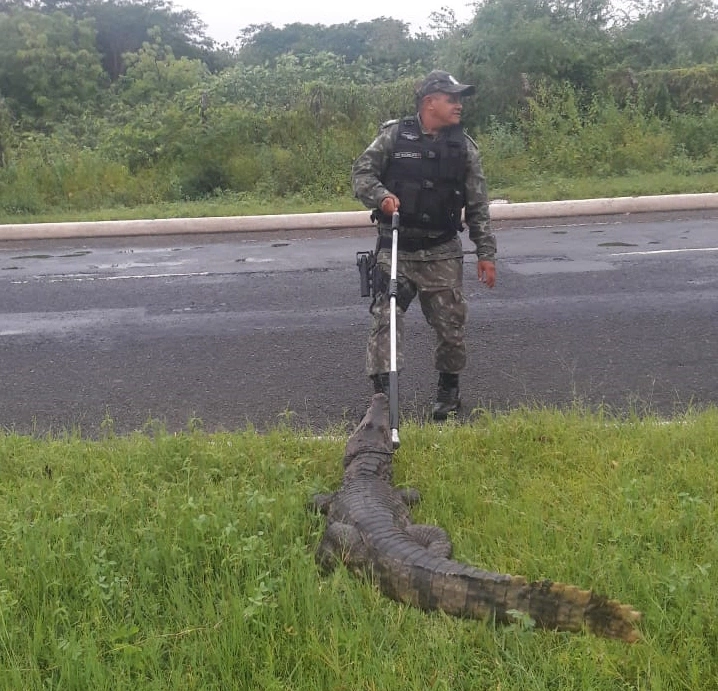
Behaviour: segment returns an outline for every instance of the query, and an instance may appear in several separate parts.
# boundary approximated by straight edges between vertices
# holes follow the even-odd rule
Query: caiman
[[[640,616],[632,607],[571,585],[545,580],[529,582],[523,577],[485,571],[451,559],[452,545],[446,532],[438,526],[412,524],[408,507],[419,499],[416,490],[394,488],[392,484],[393,450],[389,426],[388,399],[383,393],[373,397],[368,411],[347,442],[344,460],[344,473],[341,488],[332,494],[314,496],[313,506],[327,516],[327,526],[316,553],[317,563],[326,573],[342,562],[352,571],[367,575],[387,597],[427,610],[442,610],[450,615],[509,623],[527,614],[540,628],[574,632],[586,630],[598,635],[630,642],[639,640],[640,634],[636,626]]]

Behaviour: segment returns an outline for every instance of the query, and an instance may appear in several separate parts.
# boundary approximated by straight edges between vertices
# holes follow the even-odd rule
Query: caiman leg
[[[344,523],[334,522],[328,525],[316,552],[316,561],[323,573],[330,573],[338,564],[343,563],[350,568],[359,568],[370,560],[359,532],[354,526]]]
[[[308,508],[313,511],[318,512],[325,516],[328,513],[330,505],[336,493],[328,493],[326,494],[320,494],[314,495],[312,499],[308,504]]]
[[[410,507],[416,505],[421,501],[421,497],[419,491],[414,488],[400,488],[396,490],[402,500],[406,505]]]

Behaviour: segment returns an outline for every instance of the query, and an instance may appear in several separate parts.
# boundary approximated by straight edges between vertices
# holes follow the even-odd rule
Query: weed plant
[[[386,599],[371,585],[340,569],[326,577],[316,570],[313,554],[325,521],[305,508],[311,494],[339,486],[345,434],[317,439],[280,427],[263,436],[252,430],[212,434],[194,428],[174,436],[157,428],[141,434],[90,441],[75,435],[38,439],[5,432],[0,440],[0,690],[22,689],[222,689],[524,689],[528,690],[715,689],[718,683],[717,507],[718,410],[710,410],[666,422],[651,418],[618,420],[601,413],[533,409],[503,415],[479,414],[467,425],[420,426],[407,421],[395,460],[395,482],[419,488],[424,501],[413,510],[415,521],[444,525],[454,540],[456,557],[487,569],[575,583],[630,603],[643,612],[643,641],[632,646],[588,635],[537,631],[526,618],[504,627],[419,611]]]

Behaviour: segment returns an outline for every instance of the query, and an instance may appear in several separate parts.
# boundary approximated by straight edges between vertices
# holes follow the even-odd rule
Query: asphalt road
[[[23,433],[76,430],[93,437],[109,424],[120,433],[158,423],[176,431],[199,419],[206,429],[266,428],[284,422],[321,431],[337,423],[355,424],[365,410],[371,392],[363,368],[369,301],[360,297],[354,252],[374,245],[366,231],[301,233],[243,234],[0,243],[0,426]],[[469,303],[469,364],[462,378],[463,419],[479,408],[503,410],[526,404],[607,406],[611,411],[668,414],[718,401],[716,346],[718,342],[718,212],[706,211],[498,224],[498,284],[491,292],[476,281],[473,256],[466,254],[465,289]],[[415,304],[406,317],[406,368],[399,379],[403,415],[424,419],[431,404],[437,377],[432,368],[433,337]]]

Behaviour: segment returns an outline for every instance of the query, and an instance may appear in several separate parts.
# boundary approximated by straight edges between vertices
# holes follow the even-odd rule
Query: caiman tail
[[[523,577],[507,575],[485,571],[449,559],[433,558],[420,563],[405,564],[400,567],[395,562],[389,570],[380,569],[382,590],[391,597],[426,610],[441,610],[455,616],[510,623],[527,614],[537,627],[552,630],[578,632],[585,629],[594,634],[631,643],[640,640],[641,636],[636,626],[641,615],[630,606],[577,587],[548,580],[529,582]]]

